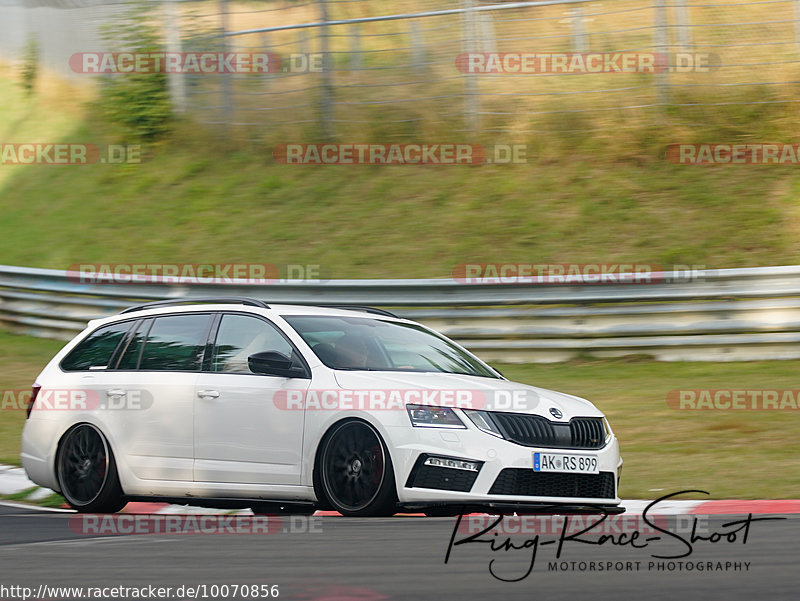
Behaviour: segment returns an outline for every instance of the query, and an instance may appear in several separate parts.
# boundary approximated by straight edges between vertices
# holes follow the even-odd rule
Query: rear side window
[[[98,329],[77,345],[61,362],[61,368],[66,371],[76,371],[94,369],[106,369],[115,351],[133,322],[127,321],[104,326]]]
[[[204,314],[189,314],[159,317],[155,318],[148,334],[141,355],[139,370],[174,371],[199,371],[206,344],[210,315]]]

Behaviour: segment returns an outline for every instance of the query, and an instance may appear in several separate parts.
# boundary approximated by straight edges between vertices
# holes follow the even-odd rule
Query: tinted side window
[[[142,348],[149,329],[152,324],[152,319],[142,320],[139,327],[130,337],[117,368],[119,370],[135,370],[137,367]]]
[[[102,327],[91,334],[74,348],[61,362],[61,368],[67,371],[86,370],[92,368],[107,367],[112,355],[133,322],[128,321]]]
[[[212,369],[216,372],[231,373],[251,373],[248,364],[248,357],[255,353],[267,351],[277,351],[291,358],[293,349],[291,345],[275,326],[259,318],[242,315],[229,314],[222,317],[217,336]]]
[[[146,340],[141,359],[139,369],[144,370],[173,371],[188,371],[199,370],[205,346],[210,315],[191,315],[175,315],[155,318]]]

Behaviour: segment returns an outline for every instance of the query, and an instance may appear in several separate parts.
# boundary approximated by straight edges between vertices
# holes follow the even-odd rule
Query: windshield
[[[370,318],[322,316],[284,316],[285,320],[293,327],[326,366],[341,370],[437,372],[460,374],[494,378],[498,377],[491,369],[444,338],[436,335],[418,325],[384,321]]]

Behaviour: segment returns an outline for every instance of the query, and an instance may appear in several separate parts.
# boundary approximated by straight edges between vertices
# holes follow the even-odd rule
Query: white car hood
[[[408,372],[385,372],[343,371],[335,371],[335,378],[340,387],[347,390],[399,391],[406,397],[408,391],[454,391],[458,394],[463,393],[459,398],[471,398],[473,408],[544,416],[550,420],[563,422],[577,416],[590,417],[602,417],[603,413],[586,399],[559,392],[504,380],[456,374]],[[435,395],[431,404],[438,404]]]

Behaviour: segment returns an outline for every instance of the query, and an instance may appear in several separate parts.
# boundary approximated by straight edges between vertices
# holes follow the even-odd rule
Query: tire
[[[396,511],[397,498],[391,458],[378,432],[368,423],[358,420],[349,420],[337,424],[326,436],[322,443],[318,469],[321,492],[332,508],[345,516],[358,517],[392,516]]]
[[[90,424],[79,424],[67,432],[60,443],[56,463],[57,478],[63,496],[72,508],[81,513],[115,513],[124,507],[126,503],[120,485],[114,456],[105,438],[97,428]]]

